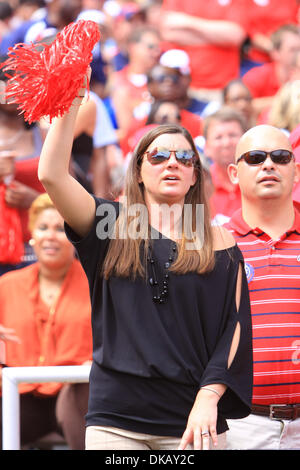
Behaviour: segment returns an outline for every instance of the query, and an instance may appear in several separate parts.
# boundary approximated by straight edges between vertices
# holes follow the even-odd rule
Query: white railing
[[[18,389],[18,383],[25,383],[59,382],[64,383],[85,383],[89,381],[90,365],[85,365],[81,366],[54,366],[32,367],[7,367],[2,369],[2,432],[3,450],[20,450],[20,399]]]

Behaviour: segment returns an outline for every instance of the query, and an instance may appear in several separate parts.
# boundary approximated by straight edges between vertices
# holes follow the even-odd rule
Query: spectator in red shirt
[[[179,48],[185,50],[189,55],[191,60],[192,80],[191,87],[199,99],[203,98],[209,101],[220,97],[221,90],[228,81],[239,76],[240,60],[240,48],[246,37],[247,5],[239,0],[224,1],[216,0],[185,0],[164,0],[162,8],[163,13],[160,29],[163,41],[167,41],[166,48]]]
[[[231,230],[244,257],[250,296],[253,331],[253,343],[254,381],[252,403],[252,412],[246,419],[229,421],[228,444],[230,449],[254,449],[259,450],[296,449],[300,447],[300,392],[299,373],[300,297],[299,281],[300,275],[300,213],[293,201],[292,193],[294,185],[300,178],[300,164],[296,162],[292,153],[292,147],[286,134],[279,129],[268,125],[252,127],[237,144],[235,164],[230,165],[229,170],[232,181],[240,186],[242,206],[232,217],[227,227]]]
[[[210,203],[212,215],[218,221],[224,221],[224,217],[228,219],[236,209],[240,207],[240,192],[238,186],[233,184],[230,180],[227,171],[228,165],[234,162],[236,146],[240,138],[247,128],[242,115],[236,111],[225,107],[205,119],[204,128],[205,145],[204,149],[206,156],[211,160],[212,164],[210,170],[214,187],[214,192],[210,199]]]
[[[298,24],[298,11],[299,7],[298,0],[266,0],[262,1],[256,0],[250,0],[248,14],[249,15],[248,32],[250,43],[247,48],[247,58],[253,61],[262,63],[271,61],[270,53],[271,54],[273,47],[271,38],[271,34],[283,25],[288,24]]]
[[[295,64],[295,56],[300,50],[300,34],[299,29],[296,25],[290,24],[281,27],[271,35],[273,45],[272,56],[272,62],[267,63],[253,68],[246,73],[243,77],[243,81],[249,89],[253,97],[253,104],[257,113],[259,113],[271,105],[274,96],[283,84],[289,81],[294,70]]]

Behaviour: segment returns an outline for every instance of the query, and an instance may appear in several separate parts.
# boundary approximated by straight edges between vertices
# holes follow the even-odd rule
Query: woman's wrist
[[[203,386],[205,387],[201,387],[200,390],[204,390],[212,393],[218,396],[219,398],[220,399],[222,395],[221,394],[219,391],[212,387],[208,386]]]
[[[71,106],[77,106],[77,107],[81,105],[85,95],[77,95],[74,99]]]
[[[218,402],[228,387],[224,384],[219,383],[221,384],[209,384],[205,385],[200,388],[199,392],[201,392],[201,395],[206,395],[211,397],[209,398],[216,399]]]

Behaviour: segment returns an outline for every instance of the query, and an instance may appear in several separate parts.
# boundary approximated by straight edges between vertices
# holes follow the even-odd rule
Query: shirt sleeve
[[[232,278],[224,311],[222,332],[213,354],[202,376],[200,386],[216,383],[226,384],[227,388],[218,404],[219,412],[224,418],[241,418],[247,416],[251,411],[253,376],[252,339],[252,326],[249,295],[244,263],[240,252],[239,259],[233,260],[229,274]],[[233,359],[230,365],[228,365],[228,359],[232,343],[233,336],[238,324],[240,327],[240,333],[238,345]],[[242,276],[240,301],[238,310],[236,304],[236,290],[237,276],[240,263],[242,263]]]
[[[95,218],[93,224],[88,234],[84,238],[80,238],[76,232],[65,222],[65,230],[67,237],[76,249],[76,252],[90,283],[95,279],[95,276],[100,264],[104,261],[108,246],[116,220],[119,214],[119,203],[110,201],[100,198],[94,197],[96,203]]]

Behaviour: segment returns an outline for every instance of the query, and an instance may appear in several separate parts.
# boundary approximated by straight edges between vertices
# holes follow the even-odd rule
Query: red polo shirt
[[[277,241],[272,239],[258,228],[252,229],[248,226],[242,217],[241,209],[235,212],[226,227],[232,232],[244,257],[250,295],[253,330],[253,349],[254,373],[253,404],[277,404],[300,403],[300,256],[300,211],[295,207],[295,219],[293,227],[285,233]]]

